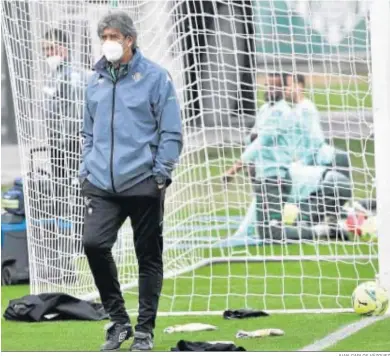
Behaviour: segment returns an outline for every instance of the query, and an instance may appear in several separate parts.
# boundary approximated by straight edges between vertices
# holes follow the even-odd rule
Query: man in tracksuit
[[[81,184],[86,206],[83,242],[86,255],[103,304],[111,319],[107,329],[106,341],[102,346],[101,351],[118,350],[123,341],[134,335],[120,288],[117,270],[111,251],[123,222],[130,217],[134,235],[134,245],[139,268],[139,314],[131,350],[137,351],[153,349],[153,333],[163,278],[163,213],[165,188],[171,183],[171,175],[182,151],[182,130],[179,104],[171,78],[168,72],[143,56],[136,45],[137,35],[132,19],[125,12],[112,12],[101,19],[98,25],[98,34],[102,42],[103,57],[97,63],[87,88],[85,113],[82,134],[84,139],[80,172]]]
[[[48,272],[51,279],[60,285],[64,281],[71,284],[74,280],[76,271],[74,260],[75,252],[80,249],[81,240],[82,220],[83,216],[81,195],[77,183],[80,159],[80,132],[83,109],[83,96],[86,82],[84,74],[74,69],[71,63],[70,38],[66,32],[58,28],[51,28],[45,34],[42,49],[46,62],[48,71],[43,88],[44,98],[44,113],[46,132],[48,138],[51,175],[51,201],[53,209],[50,214],[72,220],[74,228],[70,234],[58,234],[56,224],[51,225],[52,232],[51,237],[48,241],[50,245],[48,260],[49,267]]]
[[[255,168],[255,176],[252,182],[256,203],[256,224],[259,238],[265,241],[279,241],[283,239],[283,230],[275,229],[274,221],[281,221],[282,210],[288,198],[291,187],[291,180],[289,168],[294,159],[294,142],[295,124],[291,119],[291,109],[288,104],[283,98],[283,79],[280,73],[270,73],[266,78],[266,88],[265,99],[266,103],[261,109],[256,125],[258,130],[252,131],[249,141],[253,141],[247,147],[239,160],[223,176],[223,181],[228,182],[246,165],[253,164]]]
[[[54,202],[56,215],[64,216],[71,213],[68,208],[68,191],[73,179],[77,179],[80,157],[80,139],[79,135],[83,111],[82,104],[83,93],[85,89],[85,81],[83,73],[79,73],[72,68],[70,57],[69,39],[67,33],[60,29],[52,28],[45,33],[43,44],[43,49],[49,74],[45,78],[45,84],[43,88],[45,100],[45,119],[50,151],[51,174],[55,197]]]

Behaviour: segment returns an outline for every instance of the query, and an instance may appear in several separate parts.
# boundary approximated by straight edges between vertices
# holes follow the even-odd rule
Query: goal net
[[[137,28],[139,48],[145,56],[168,69],[176,86],[182,110],[185,147],[166,200],[164,231],[164,262],[165,278],[160,307],[161,313],[217,313],[228,308],[256,308],[275,311],[329,312],[350,310],[350,295],[359,282],[375,279],[379,272],[374,149],[374,124],[372,106],[372,68],[371,63],[369,1],[263,1],[121,0],[115,1],[93,0],[13,1],[3,0],[2,5],[2,32],[9,63],[23,175],[28,236],[31,294],[60,291],[84,298],[96,298],[97,294],[81,244],[83,208],[77,178],[80,155],[79,134],[82,117],[85,85],[95,63],[101,56],[101,44],[97,34],[97,22],[109,9],[125,10],[134,20]],[[236,162],[243,159],[249,133],[254,125],[261,136],[260,118],[264,102],[265,84],[270,74],[280,72],[304,75],[304,96],[315,104],[328,151],[328,162],[311,163],[311,167],[291,165],[293,189],[283,199],[287,201],[278,219],[270,221],[287,240],[259,237],[258,199],[267,193],[253,193],[252,177],[244,169],[229,183],[222,183],[224,172]],[[126,222],[113,249],[128,310],[137,311],[137,267],[130,224]],[[60,48],[69,72],[63,73],[49,66],[45,58]],[[306,112],[286,97],[286,105],[299,121]],[[319,172],[325,165],[313,187],[303,179],[310,172]],[[324,187],[324,178],[329,171],[339,177]],[[302,238],[300,231],[315,231],[315,238]],[[299,238],[288,238],[286,228],[298,231]],[[293,90],[298,87],[300,77],[292,76]],[[274,181],[275,192],[281,191],[281,182]],[[65,35],[55,35],[52,29],[61,29]],[[265,213],[272,212],[272,207],[266,206]],[[310,120],[317,120],[312,110]]]

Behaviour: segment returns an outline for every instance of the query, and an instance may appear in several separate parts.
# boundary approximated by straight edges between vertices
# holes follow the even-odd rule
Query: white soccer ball
[[[299,216],[300,210],[298,206],[294,204],[286,203],[284,207],[283,214],[283,221],[285,225],[293,225],[295,222],[298,216]]]
[[[378,285],[372,281],[363,283],[356,287],[352,295],[352,302],[354,310],[357,314],[369,316],[376,316],[383,315],[387,310],[389,302],[388,291],[384,288]]]

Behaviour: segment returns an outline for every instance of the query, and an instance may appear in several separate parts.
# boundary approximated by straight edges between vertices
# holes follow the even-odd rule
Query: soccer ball
[[[373,282],[365,282],[356,287],[352,295],[352,302],[354,310],[357,314],[369,316],[376,316],[383,315],[386,311],[388,307],[389,301],[387,290]]]
[[[298,206],[294,204],[292,204],[286,203],[284,207],[283,214],[283,221],[285,225],[293,225],[295,222],[299,214],[300,210]]]

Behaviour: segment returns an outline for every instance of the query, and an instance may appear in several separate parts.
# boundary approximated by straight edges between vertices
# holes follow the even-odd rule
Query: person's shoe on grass
[[[151,334],[137,331],[134,334],[134,339],[132,344],[130,348],[130,351],[149,351],[153,349],[153,338]]]
[[[106,341],[101,347],[101,351],[117,351],[120,347],[123,342],[133,336],[133,331],[130,323],[122,324],[114,322],[107,324],[106,328]]]

